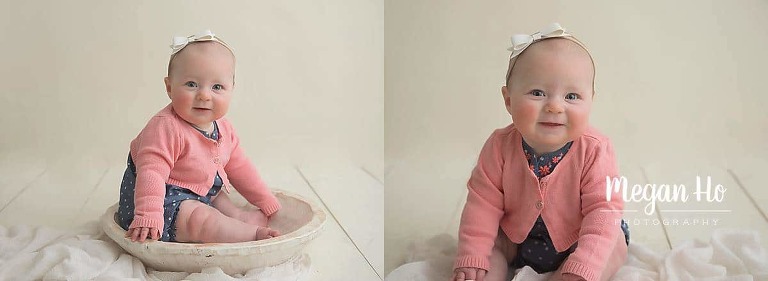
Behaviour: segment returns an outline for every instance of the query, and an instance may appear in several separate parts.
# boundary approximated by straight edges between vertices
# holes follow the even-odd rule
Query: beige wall
[[[765,91],[768,37],[768,2],[756,0],[734,2],[724,1],[484,1],[482,5],[471,1],[443,1],[441,6],[427,0],[394,0],[386,2],[386,39],[385,44],[386,70],[385,127],[387,164],[393,163],[416,154],[440,154],[478,150],[493,128],[503,127],[511,121],[504,109],[500,92],[507,64],[509,36],[515,33],[531,33],[551,22],[559,22],[589,46],[597,64],[597,91],[591,123],[616,140],[619,155],[636,163],[647,163],[673,152],[680,156],[708,153],[718,162],[749,151],[768,155],[768,111],[764,110],[768,97]]]
[[[346,160],[367,167],[383,167],[383,2],[348,0],[318,1],[243,1],[0,1],[3,13],[10,13],[0,21],[3,42],[0,46],[3,60],[0,94],[0,127],[4,133],[0,140],[0,152],[12,150],[30,150],[41,157],[56,157],[73,152],[124,158],[130,141],[150,117],[169,102],[163,84],[172,36],[192,34],[209,28],[234,47],[238,61],[235,94],[228,115],[238,130],[248,154],[258,162],[276,161],[297,164],[331,158]]]

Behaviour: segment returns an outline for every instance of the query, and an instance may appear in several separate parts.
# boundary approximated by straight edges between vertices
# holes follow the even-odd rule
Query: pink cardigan
[[[231,124],[224,118],[217,120],[220,138],[216,141],[206,137],[177,115],[169,104],[149,120],[146,126],[130,144],[130,152],[137,169],[137,175],[135,187],[135,217],[129,228],[144,227],[153,227],[162,230],[164,222],[163,215],[163,206],[166,183],[184,187],[201,196],[205,196],[213,184],[216,172],[221,176],[226,191],[231,184],[251,203],[259,207],[267,215],[271,215],[280,209],[280,203],[265,184],[239,145],[239,140]]]
[[[491,250],[500,227],[513,243],[522,243],[532,228],[538,216],[542,216],[556,250],[561,253],[578,241],[576,249],[562,265],[562,272],[575,274],[589,280],[598,280],[612,251],[617,235],[621,234],[621,226],[615,222],[622,217],[623,202],[620,196],[612,196],[611,201],[606,200],[606,176],[618,176],[615,155],[609,139],[592,128],[574,141],[572,146],[553,172],[539,180],[529,167],[522,146],[522,136],[513,124],[504,128],[494,131],[481,150],[478,162],[468,182],[468,197],[462,214],[459,232],[459,248],[454,267],[473,267],[488,270]]]

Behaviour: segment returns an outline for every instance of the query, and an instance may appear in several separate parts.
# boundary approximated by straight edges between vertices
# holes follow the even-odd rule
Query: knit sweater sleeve
[[[230,129],[231,133],[233,149],[229,160],[224,168],[229,180],[238,192],[249,202],[258,207],[268,216],[270,216],[279,210],[281,206],[278,200],[272,193],[260,176],[258,172],[246,155],[239,144],[239,139],[234,130]]]
[[[623,203],[621,196],[611,196],[611,201],[607,200],[606,189],[606,176],[613,178],[618,175],[615,155],[611,143],[606,139],[601,141],[587,158],[582,178],[581,193],[582,210],[583,218],[576,249],[563,264],[561,272],[575,274],[589,281],[602,279],[600,275],[604,269],[616,243],[616,237],[621,234],[620,221],[622,215]]]
[[[135,206],[134,219],[129,228],[146,227],[153,227],[162,231],[164,224],[163,206],[165,194],[165,184],[182,148],[181,138],[173,120],[169,118],[156,116],[151,119],[132,145],[131,149],[137,173],[135,188]]]
[[[454,263],[454,268],[467,267],[479,268],[488,270],[490,266],[490,255],[498,232],[500,220],[503,214],[502,168],[503,161],[500,149],[501,134],[496,130],[483,146],[477,163],[467,184],[468,192],[467,199],[462,214],[459,229],[458,253]]]

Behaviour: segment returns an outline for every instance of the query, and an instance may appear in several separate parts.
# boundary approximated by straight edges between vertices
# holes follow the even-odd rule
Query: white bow
[[[520,54],[529,46],[534,42],[541,39],[548,38],[552,38],[570,36],[563,27],[560,26],[559,23],[552,23],[543,30],[530,35],[526,34],[516,34],[511,37],[512,46],[506,49],[512,52],[510,59]]]
[[[172,55],[178,52],[185,47],[190,43],[200,41],[216,41],[220,42],[228,48],[228,46],[221,41],[209,30],[206,30],[198,34],[185,37],[177,36],[173,37],[172,45],[170,46],[172,49]]]

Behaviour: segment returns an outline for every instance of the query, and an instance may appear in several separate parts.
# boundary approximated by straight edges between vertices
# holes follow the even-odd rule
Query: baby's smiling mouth
[[[551,122],[539,122],[539,124],[546,126],[554,127],[559,126],[563,126],[564,124],[557,123]]]

